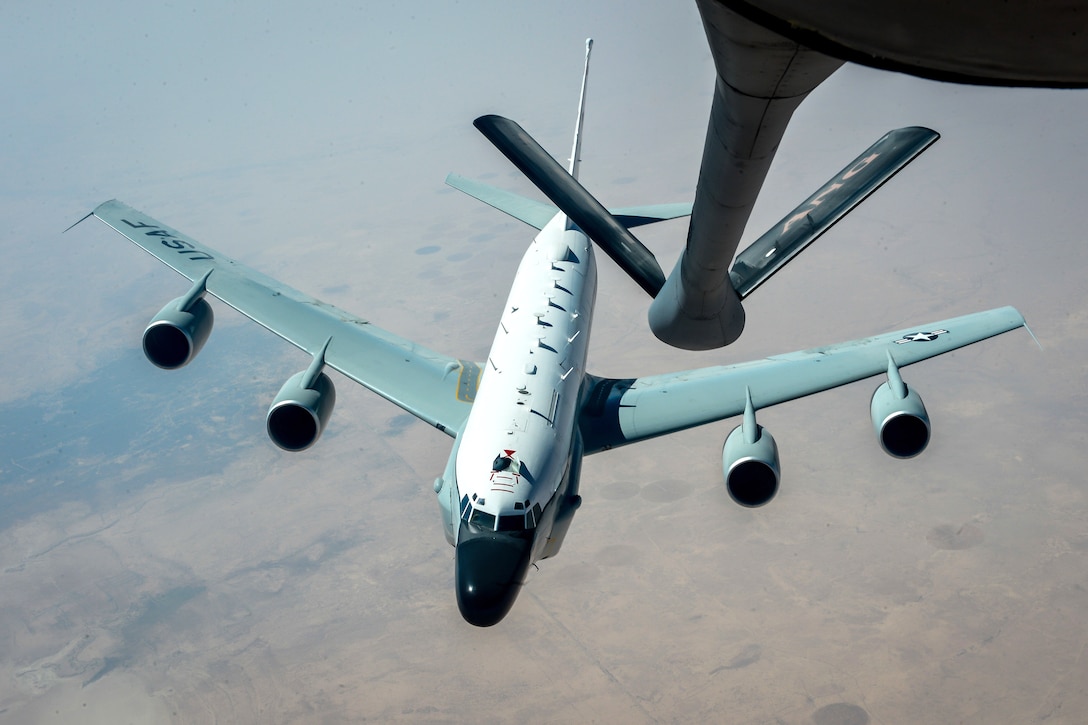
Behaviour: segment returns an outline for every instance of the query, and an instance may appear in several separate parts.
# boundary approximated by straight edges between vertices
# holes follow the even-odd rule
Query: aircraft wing
[[[898,368],[907,366],[1024,326],[1023,316],[1013,307],[1003,307],[868,338],[776,356],[752,362],[630,379],[593,378],[582,411],[581,425],[586,453],[596,452],[739,415],[745,410],[746,390],[750,392],[756,410],[799,398],[887,372],[890,357]]]
[[[209,273],[205,287],[209,293],[307,353],[316,356],[330,339],[324,363],[445,433],[455,437],[465,422],[476,392],[480,374],[479,364],[441,355],[372,325],[366,320],[340,310],[255,271],[120,202],[115,200],[102,203],[91,214],[190,280],[196,281]]]

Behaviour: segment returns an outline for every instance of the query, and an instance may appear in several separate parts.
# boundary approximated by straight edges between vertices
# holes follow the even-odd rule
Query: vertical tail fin
[[[571,155],[569,162],[568,173],[577,180],[580,160],[580,153],[586,94],[590,55],[593,42],[592,38],[587,38],[586,46],[585,64],[580,94],[578,112]]]

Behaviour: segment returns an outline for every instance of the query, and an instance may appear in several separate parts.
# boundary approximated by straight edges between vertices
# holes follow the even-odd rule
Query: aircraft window
[[[467,494],[461,499],[460,506],[460,513],[463,518],[466,514],[469,507],[469,497]]]
[[[514,509],[517,510],[523,510],[525,505],[521,502],[515,502],[514,505]]]
[[[542,512],[541,508],[539,503],[533,505],[532,511],[534,515],[537,522],[539,522],[541,518]]]
[[[526,529],[531,529],[535,528],[536,524],[536,520],[533,512],[531,509],[526,512],[524,516]]]
[[[470,522],[486,530],[494,530],[495,526],[495,516],[478,508],[473,510],[468,522]]]
[[[523,515],[504,515],[499,517],[497,531],[516,531],[525,529],[525,520]]]

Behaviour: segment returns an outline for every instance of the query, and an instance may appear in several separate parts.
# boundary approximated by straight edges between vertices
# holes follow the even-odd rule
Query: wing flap
[[[442,355],[375,326],[365,320],[305,294],[236,261],[114,199],[95,208],[93,215],[191,281],[209,272],[207,292],[311,355],[317,354],[331,337],[325,357],[326,364],[445,433],[455,436],[466,420],[481,372],[478,364]]]
[[[744,411],[746,391],[750,391],[754,407],[760,409],[820,392],[886,372],[889,353],[898,367],[907,366],[1024,326],[1023,316],[1013,307],[1004,307],[868,338],[800,351],[735,365],[711,367],[629,380],[595,379],[581,421],[587,452],[593,452],[658,436],[738,415]]]

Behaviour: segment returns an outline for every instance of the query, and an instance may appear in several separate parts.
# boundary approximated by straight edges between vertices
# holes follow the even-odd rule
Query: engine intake
[[[745,441],[742,426],[737,426],[727,438],[723,450],[723,471],[727,490],[731,498],[740,505],[753,508],[763,506],[773,499],[777,492],[780,479],[780,467],[777,446],[772,436],[762,426],[758,426],[758,438],[753,444]]]
[[[724,477],[727,490],[731,498],[740,505],[751,508],[763,506],[773,499],[777,492],[780,480],[780,465],[777,446],[773,436],[756,422],[754,410],[749,393],[746,403],[744,422],[730,433],[725,442],[722,456]]]
[[[211,306],[201,297],[192,300],[187,296],[172,300],[153,319],[143,333],[142,344],[144,353],[148,360],[158,367],[170,370],[181,368],[194,359],[206,342],[213,326],[213,314]]]
[[[285,383],[272,403],[266,418],[266,427],[270,439],[282,449],[294,452],[305,450],[316,442],[327,424],[335,403],[335,391],[332,381],[325,373],[318,373],[315,378],[310,370],[296,373]],[[304,384],[312,377],[313,381],[309,387]]]
[[[886,453],[894,457],[903,459],[917,456],[927,447],[930,438],[931,430],[929,418],[920,396],[899,380],[896,386],[894,381],[882,383],[874,392],[871,403],[871,416],[874,429],[881,446]]]

